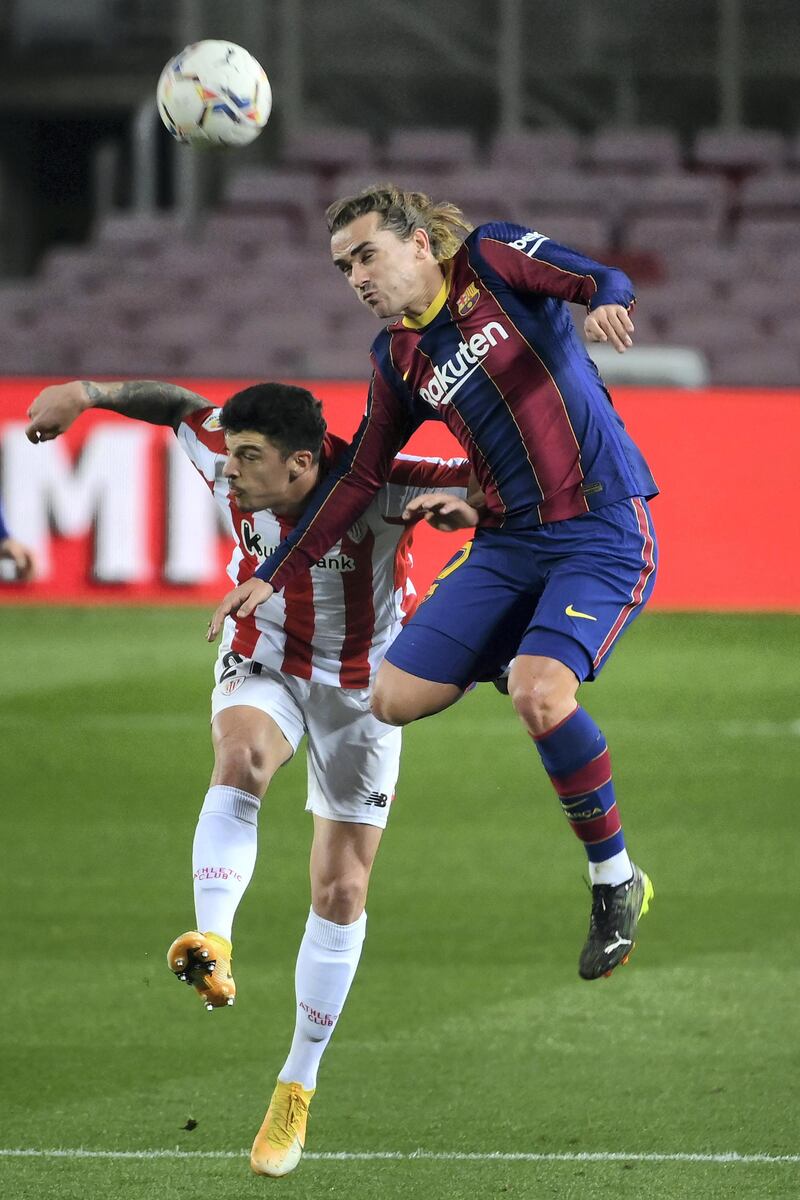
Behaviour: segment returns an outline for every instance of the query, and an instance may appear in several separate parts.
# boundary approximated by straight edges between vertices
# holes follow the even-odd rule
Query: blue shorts
[[[447,564],[387,653],[386,660],[406,672],[430,681],[454,684],[463,689],[471,682],[494,678],[518,654],[539,655],[559,660],[572,670],[579,681],[592,680],[602,668],[618,638],[650,597],[656,576],[657,548],[648,506],[641,497],[615,502],[589,513],[522,533],[482,528]]]

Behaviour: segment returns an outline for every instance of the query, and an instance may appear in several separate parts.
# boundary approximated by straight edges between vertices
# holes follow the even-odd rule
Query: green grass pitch
[[[630,964],[610,979],[585,984],[575,969],[590,910],[582,858],[532,748],[503,697],[483,685],[452,710],[408,729],[398,800],[374,871],[366,947],[353,992],[325,1060],[310,1122],[309,1153],[397,1154],[346,1161],[309,1157],[283,1182],[252,1178],[245,1156],[289,1044],[293,1020],[293,964],[308,904],[305,766],[301,755],[279,775],[262,809],[259,863],[236,926],[236,1008],[211,1014],[166,971],[164,952],[175,934],[192,925],[190,845],[211,762],[207,717],[212,651],[204,642],[205,610],[0,608],[3,933],[0,1149],[122,1152],[122,1158],[0,1154],[0,1194],[13,1200],[233,1197],[447,1198],[790,1197],[800,1196],[797,811],[800,770],[799,617],[646,614],[627,634],[600,680],[581,694],[609,739],[629,847],[654,880],[657,896]],[[728,1152],[765,1158],[720,1162],[710,1157]]]

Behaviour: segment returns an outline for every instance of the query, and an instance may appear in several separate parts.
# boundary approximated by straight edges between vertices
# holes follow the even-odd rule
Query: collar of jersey
[[[452,262],[450,259],[444,266],[444,280],[433,301],[418,318],[403,316],[402,323],[406,328],[419,329],[429,325],[444,307],[451,284],[452,270]]]

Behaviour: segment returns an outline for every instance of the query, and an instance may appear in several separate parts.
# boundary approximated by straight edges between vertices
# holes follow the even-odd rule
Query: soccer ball
[[[218,40],[205,40],[189,45],[165,65],[158,82],[156,95],[159,114],[165,126],[177,141],[195,146],[243,146],[253,141],[267,122],[272,106],[271,86],[263,68],[247,50],[231,42]]]

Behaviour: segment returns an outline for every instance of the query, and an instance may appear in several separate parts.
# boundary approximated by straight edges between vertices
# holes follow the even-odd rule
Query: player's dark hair
[[[356,195],[340,199],[331,204],[325,212],[329,232],[333,234],[359,217],[375,211],[381,215],[381,228],[388,228],[403,240],[408,240],[417,228],[425,229],[430,239],[432,252],[437,261],[444,261],[452,256],[473,227],[459,208],[450,202],[435,202],[426,193],[402,189],[393,184],[381,184],[368,187]]]
[[[248,431],[258,432],[279,448],[284,458],[299,450],[310,450],[317,462],[327,426],[322,414],[322,404],[310,392],[303,388],[283,383],[267,382],[253,385],[235,394],[227,400],[220,412],[220,424],[225,431],[233,433]]]

